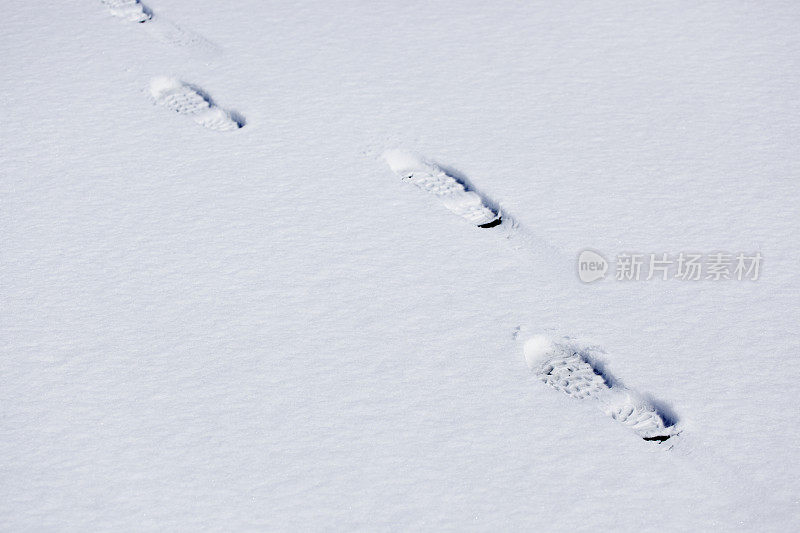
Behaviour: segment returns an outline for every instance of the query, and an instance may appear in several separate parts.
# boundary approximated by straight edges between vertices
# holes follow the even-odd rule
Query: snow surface
[[[592,530],[793,530],[800,522],[800,432],[798,428],[800,189],[800,8],[795,2],[491,2],[307,2],[149,0],[118,18],[106,3],[5,0],[1,46],[0,317],[0,530]],[[533,335],[574,339],[593,347],[606,371],[675,418],[682,434],[662,444],[644,441],[588,404],[548,388],[527,369],[522,344]],[[621,252],[757,252],[765,257],[759,281],[579,282],[574,259],[586,247],[612,257]],[[503,210],[505,224],[488,230],[472,226],[393,174],[380,154],[398,147],[466,177]],[[152,103],[150,81],[161,76],[195,88],[244,128],[216,132]]]

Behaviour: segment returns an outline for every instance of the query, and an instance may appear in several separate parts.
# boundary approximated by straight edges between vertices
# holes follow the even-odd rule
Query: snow
[[[549,338],[543,335],[535,335],[526,340],[524,347],[524,355],[529,367],[533,369],[550,356],[553,352],[557,350],[555,343]]]
[[[391,149],[384,152],[383,156],[392,171],[399,175],[412,172],[425,166],[423,162],[416,156],[400,149]]]
[[[290,4],[169,0],[70,3],[6,1],[2,36],[0,178],[0,528],[7,530],[499,530],[791,530],[800,520],[796,378],[800,376],[797,279],[800,107],[800,9],[795,3],[495,3],[351,2]],[[662,443],[645,441],[594,406],[548,387],[526,365],[526,356],[546,350],[525,342],[539,334],[555,345],[582,346],[598,369],[674,420],[681,433]],[[588,248],[610,259],[621,253],[760,252],[765,261],[758,281],[613,281],[580,282],[575,261]],[[497,228],[477,228],[395,175],[381,154],[397,148],[472,184],[504,217]],[[152,101],[151,80],[163,78],[196,94],[240,127],[218,132]]]

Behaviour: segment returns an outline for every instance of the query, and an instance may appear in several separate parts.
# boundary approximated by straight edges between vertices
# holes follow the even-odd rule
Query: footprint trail
[[[598,365],[594,364],[589,352],[569,343],[557,343],[541,335],[528,340],[524,348],[526,360],[531,368],[543,382],[573,398],[593,401],[608,416],[648,441],[664,442],[678,433],[673,421],[655,405],[636,392],[625,387],[618,381],[603,373]],[[538,259],[539,274],[553,280],[572,275],[572,258],[568,258],[557,248],[522,228],[518,221],[500,210],[497,204],[474,188],[467,179],[456,172],[402,150],[385,151],[383,157],[393,172],[404,181],[408,181],[435,198],[448,210],[480,228],[496,228],[516,251],[533,251]]]

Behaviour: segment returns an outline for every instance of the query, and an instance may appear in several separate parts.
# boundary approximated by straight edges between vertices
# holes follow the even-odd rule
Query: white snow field
[[[792,531],[800,526],[800,259],[800,5],[795,2],[267,2],[254,0],[4,1],[0,47],[0,531],[704,531]],[[762,255],[758,280],[615,279],[619,254],[717,253]],[[412,186],[386,164],[386,150],[399,150],[435,178],[460,184],[481,216],[503,216],[500,225],[486,228],[454,204]],[[605,280],[581,283],[576,257],[588,248],[610,260]]]

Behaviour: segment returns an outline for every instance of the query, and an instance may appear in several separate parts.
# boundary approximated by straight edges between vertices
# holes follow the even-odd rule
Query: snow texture
[[[193,0],[96,1],[4,0],[0,44],[0,362],[0,531],[663,531],[794,531],[800,521],[800,427],[797,423],[800,335],[798,274],[800,178],[800,5],[796,2],[644,2],[599,0],[594,2],[288,2]],[[757,281],[616,281],[613,260],[620,253],[683,253],[762,253],[762,277]],[[581,283],[575,261],[588,248],[612,261],[605,280]],[[487,230],[477,226],[502,213],[502,224]]]

